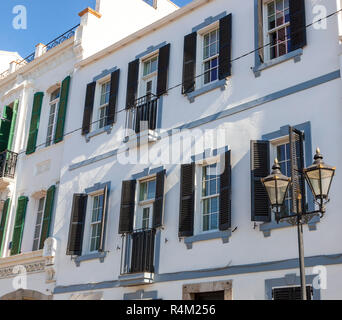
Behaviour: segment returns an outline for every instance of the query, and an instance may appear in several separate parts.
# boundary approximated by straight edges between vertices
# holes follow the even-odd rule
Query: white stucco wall
[[[158,299],[181,299],[183,284],[227,280],[233,280],[233,299],[265,299],[265,279],[283,278],[286,274],[297,273],[297,269],[251,272],[243,271],[243,266],[278,261],[296,259],[298,253],[296,228],[273,230],[268,238],[251,222],[250,187],[250,140],[256,140],[287,125],[297,125],[310,121],[312,148],[319,146],[327,162],[338,167],[342,162],[342,153],[335,143],[341,140],[341,78],[300,91],[302,84],[340,69],[338,19],[334,17],[329,19],[326,30],[307,29],[308,45],[304,48],[301,61],[296,63],[291,59],[261,72],[257,79],[251,69],[254,65],[254,53],[234,62],[226,90],[217,89],[200,96],[191,104],[178,87],[163,97],[161,133],[179,126],[279,92],[294,86],[298,92],[259,105],[253,108],[204,124],[191,131],[226,128],[227,144],[232,151],[232,229],[236,228],[226,245],[219,239],[194,243],[190,251],[178,237],[180,164],[163,164],[167,171],[164,228],[161,232],[159,274],[164,275],[231,266],[241,266],[241,274],[159,282],[154,284],[129,288],[117,287],[102,290],[104,299],[122,299],[124,294],[139,290],[158,291]],[[12,187],[14,199],[23,194],[30,196],[35,192],[58,183],[52,233],[58,242],[56,265],[56,287],[78,285],[119,280],[122,245],[118,230],[122,181],[127,179],[149,167],[159,167],[150,163],[122,165],[112,157],[69,171],[70,165],[102,155],[123,145],[120,133],[125,126],[126,112],[119,112],[111,134],[104,133],[94,137],[87,143],[79,130],[67,136],[62,143],[46,148],[39,148],[31,156],[21,155],[18,165],[16,182]],[[65,132],[70,132],[82,126],[86,86],[103,71],[117,67],[121,70],[117,110],[125,109],[128,63],[151,46],[156,46],[165,41],[171,44],[169,88],[182,82],[183,49],[184,37],[207,18],[224,12],[233,14],[232,59],[254,49],[254,0],[249,0],[242,6],[239,0],[220,0],[212,1],[116,50],[99,51],[176,9],[166,1],[161,1],[157,11],[139,0],[121,1],[102,0],[96,4],[102,18],[89,14],[82,18],[83,31],[76,36],[76,42],[81,38],[83,53],[75,57],[71,47],[50,60],[8,83],[0,85],[0,96],[16,87],[24,80],[31,83],[24,88],[5,95],[1,102],[4,106],[19,96],[21,100],[18,130],[21,134],[15,145],[17,152],[25,151],[34,91],[46,91],[71,73],[71,83]],[[97,260],[82,262],[79,268],[66,254],[73,194],[80,193],[97,183],[103,183],[111,181],[105,244],[107,255],[103,264]],[[338,196],[342,183],[337,170],[326,215],[317,225],[317,231],[310,231],[304,226],[305,256],[310,257],[341,254],[340,212],[341,200]],[[321,290],[321,299],[341,299],[339,275],[342,265],[328,265],[328,290]],[[32,247],[36,203],[30,199],[27,212],[22,250],[28,253]],[[48,118],[48,93],[44,98],[37,145],[45,142]],[[306,0],[306,23],[312,22],[315,0]],[[49,170],[40,175],[36,174],[37,165],[49,161]],[[336,2],[325,1],[327,13],[337,11]],[[49,288],[35,280],[30,287],[42,291]],[[54,299],[69,299],[74,292],[55,294]],[[13,228],[16,200],[12,204],[9,228]],[[166,138],[153,144],[155,148],[165,149]],[[93,62],[91,55],[100,52],[102,57]],[[7,247],[12,235],[8,233],[6,239]],[[310,266],[306,274],[313,273]],[[86,62],[77,60],[87,58]]]

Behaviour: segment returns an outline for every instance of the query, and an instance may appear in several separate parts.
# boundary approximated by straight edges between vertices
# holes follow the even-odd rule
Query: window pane
[[[209,214],[210,212],[210,199],[207,199],[203,200],[203,214]]]
[[[283,11],[284,7],[283,9],[283,0],[277,0],[276,3],[276,10],[277,12],[282,11]]]
[[[209,57],[209,47],[207,46],[205,47],[204,48],[204,55],[203,53],[204,59],[210,58]]]
[[[145,62],[144,65],[144,73],[143,71],[144,76],[150,73],[149,70],[150,63],[149,62]]]
[[[157,57],[153,59],[151,65],[151,73],[157,71],[157,63],[158,59]]]
[[[211,215],[210,220],[211,225],[210,229],[213,230],[218,229],[218,215],[219,214],[215,213]]]
[[[141,183],[140,186],[140,190],[139,201],[143,201],[147,199],[147,183],[145,182],[143,183]]]
[[[212,198],[211,201],[211,212],[216,213],[214,212],[218,212],[219,208],[219,197],[214,197],[216,198]]]
[[[277,147],[277,158],[279,162],[280,160],[280,162],[285,160],[285,145],[281,145]]]
[[[268,16],[273,15],[275,12],[274,3],[272,0],[272,2],[268,4]]]
[[[156,180],[155,180],[148,182],[148,199],[153,199],[155,198],[156,184]]]
[[[269,17],[268,20],[269,30],[274,29],[275,27],[275,15],[273,15]]]
[[[208,215],[204,215],[203,218],[203,231],[209,231],[209,220],[210,216]]]
[[[209,44],[209,34],[206,34],[204,37],[204,46],[208,46]]]

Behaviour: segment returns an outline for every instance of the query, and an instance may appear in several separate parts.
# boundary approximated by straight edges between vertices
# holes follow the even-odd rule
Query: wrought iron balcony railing
[[[18,154],[11,151],[5,151],[1,153],[0,154],[0,178],[9,178],[13,179],[15,175],[16,169]]]
[[[136,230],[129,234],[124,235],[122,241],[123,241],[122,245],[121,274],[144,273],[154,273],[154,260],[155,238],[156,233],[155,229],[144,229],[140,230]]]
[[[135,101],[135,105],[127,110],[126,119],[126,129],[135,131],[137,134],[148,129],[151,130],[156,130],[159,99],[159,97],[152,94],[147,95],[140,98]]]
[[[50,42],[45,46],[45,51],[43,52],[46,52],[56,47],[73,36],[75,35],[76,30],[79,25],[79,24],[72,28],[56,38]],[[19,60],[16,61],[15,71],[16,71],[22,67],[32,62],[35,58],[35,52],[34,52],[29,55],[23,59]],[[0,74],[0,80],[4,79],[5,78],[12,72],[14,72],[8,69]]]

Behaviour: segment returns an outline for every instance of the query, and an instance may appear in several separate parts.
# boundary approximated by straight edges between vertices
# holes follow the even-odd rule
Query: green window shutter
[[[50,229],[54,204],[55,193],[56,187],[52,186],[48,189],[47,193],[45,207],[43,220],[41,233],[41,237],[39,249],[43,249],[45,240],[49,237],[50,233]]]
[[[12,109],[8,106],[6,106],[5,105],[2,119],[0,121],[0,152],[2,152],[6,150],[8,145],[9,138],[11,126],[12,116]]]
[[[8,217],[10,209],[10,200],[9,198],[5,201],[4,205],[1,218],[0,225],[0,258],[2,255],[3,249],[5,238],[5,237],[7,226]]]
[[[63,80],[61,88],[60,100],[59,102],[58,115],[55,134],[54,142],[57,143],[63,140],[64,133],[65,119],[67,111],[67,107],[69,91],[71,77],[69,76]]]
[[[23,235],[25,219],[26,212],[28,200],[28,198],[23,196],[24,197],[19,197],[18,202],[16,215],[13,234],[12,240],[11,255],[13,255],[20,254],[21,248],[21,244]]]
[[[42,92],[37,92],[34,96],[34,100],[33,104],[31,120],[29,135],[28,140],[26,152],[27,155],[34,153],[36,149],[36,145],[38,133],[40,118],[42,104],[44,93]]]
[[[12,111],[12,118],[8,141],[7,150],[12,151],[15,131],[16,125],[17,114],[18,110],[19,100],[15,100]]]

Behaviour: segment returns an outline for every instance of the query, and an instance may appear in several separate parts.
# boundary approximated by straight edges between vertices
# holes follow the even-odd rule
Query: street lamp
[[[326,165],[323,161],[323,157],[320,152],[319,148],[317,148],[313,164],[307,168],[302,170],[296,170],[298,175],[301,175],[303,180],[305,178],[314,196],[315,200],[319,207],[319,210],[308,212],[301,205],[302,199],[302,195],[300,192],[304,192],[306,190],[302,190],[298,193],[297,203],[297,212],[289,215],[280,217],[279,212],[284,205],[285,199],[288,189],[292,183],[291,178],[284,176],[281,172],[278,161],[276,158],[272,169],[272,173],[261,181],[267,192],[271,206],[271,207],[276,209],[276,219],[278,224],[280,220],[285,220],[294,225],[296,224],[298,228],[298,237],[299,255],[302,297],[303,300],[307,300],[304,258],[303,233],[303,226],[306,218],[311,219],[314,215],[321,214],[322,217],[325,212],[325,205],[329,200],[329,192],[336,168]],[[295,186],[291,185],[293,189]]]
[[[281,173],[281,169],[279,164],[278,159],[275,159],[271,174],[265,178],[261,180],[266,189],[272,208],[276,208],[278,211],[283,206],[285,199],[291,180],[291,178],[286,177]]]
[[[328,197],[331,185],[335,172],[336,168],[325,164],[323,161],[323,157],[320,152],[320,148],[317,148],[316,153],[314,159],[314,163],[306,169],[303,170],[305,177],[314,196],[316,201],[320,200],[319,204],[323,215],[325,211],[323,200],[328,201]]]

